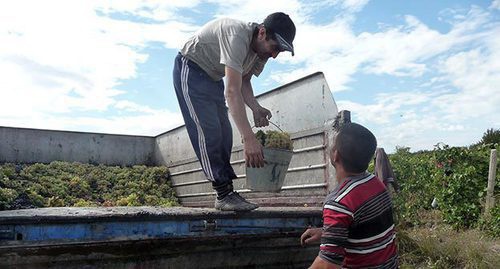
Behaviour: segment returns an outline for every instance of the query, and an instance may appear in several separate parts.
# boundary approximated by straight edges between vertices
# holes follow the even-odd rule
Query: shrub
[[[410,153],[409,148],[399,147],[394,154],[389,156],[396,179],[400,186],[400,192],[394,198],[394,204],[397,222],[403,225],[417,225],[421,223],[417,213],[423,209],[430,209],[432,200],[436,191],[432,183],[433,164],[429,157],[433,153],[427,152],[421,152],[417,154]]]
[[[500,237],[500,206],[497,201],[497,203],[495,207],[491,208],[489,213],[489,217],[484,217],[484,216],[480,218],[478,227],[489,235],[496,238]]]
[[[395,209],[397,220],[402,224],[408,224],[415,225],[421,223],[417,213],[421,210],[430,210],[433,198],[437,198],[438,204],[438,209],[442,211],[444,220],[456,228],[466,228],[476,226],[480,218],[486,192],[490,150],[490,145],[479,145],[468,147],[450,147],[446,145],[438,144],[433,151],[425,151],[410,153],[409,148],[397,148],[396,152],[389,156],[392,166],[395,171],[396,178],[401,187],[401,191],[394,199]],[[498,220],[499,211],[492,210],[493,220]],[[500,181],[496,180],[496,190],[500,186]]]

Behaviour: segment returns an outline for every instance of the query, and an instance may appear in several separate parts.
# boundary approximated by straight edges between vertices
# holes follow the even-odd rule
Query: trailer
[[[233,268],[302,268],[310,264],[318,253],[319,246],[300,247],[300,235],[308,226],[320,226],[322,222],[321,206],[325,197],[336,185],[334,168],[330,165],[328,152],[334,133],[334,127],[339,118],[336,104],[323,74],[315,73],[257,96],[259,103],[272,111],[272,122],[290,134],[294,145],[293,156],[281,191],[277,193],[255,192],[245,186],[245,166],[240,134],[233,127],[233,148],[231,162],[238,177],[234,182],[234,188],[245,198],[261,206],[258,210],[240,213],[213,210],[215,196],[210,183],[205,178],[189,141],[185,127],[181,126],[154,137],[144,137],[0,127],[0,162],[29,163],[59,160],[121,165],[142,164],[168,166],[173,186],[182,206],[173,208],[147,207],[57,208],[24,209],[0,212],[0,268]],[[263,130],[275,128],[270,126]]]

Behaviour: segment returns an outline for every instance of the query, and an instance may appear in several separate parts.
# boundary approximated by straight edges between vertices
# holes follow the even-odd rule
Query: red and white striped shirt
[[[390,196],[383,183],[372,174],[365,173],[354,177],[349,177],[327,196],[323,208],[323,230],[319,256],[323,259],[336,264],[342,265],[343,268],[398,268],[398,258],[395,239],[392,202]]]

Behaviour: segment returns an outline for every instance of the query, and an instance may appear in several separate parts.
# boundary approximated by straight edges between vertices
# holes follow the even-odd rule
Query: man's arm
[[[227,84],[225,93],[228,104],[229,110],[238,129],[243,138],[245,158],[247,166],[254,167],[260,167],[264,166],[264,159],[261,145],[257,140],[251,128],[246,114],[245,105],[242,93],[242,75],[233,68],[226,66],[225,69]]]
[[[253,113],[254,121],[256,127],[262,127],[270,125],[268,120],[272,117],[271,112],[267,109],[261,106],[257,101],[254,95],[252,86],[251,81],[252,73],[243,76],[242,85],[242,92],[243,98],[245,102],[251,109]]]

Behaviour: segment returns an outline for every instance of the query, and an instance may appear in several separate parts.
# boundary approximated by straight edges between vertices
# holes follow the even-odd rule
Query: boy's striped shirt
[[[324,223],[320,249],[320,257],[330,262],[341,265],[346,268],[397,268],[397,253],[395,239],[392,202],[388,192],[382,182],[372,174],[366,173],[358,176],[348,178],[328,195],[323,207],[323,219]]]

